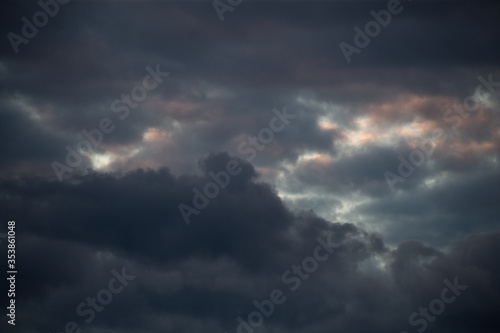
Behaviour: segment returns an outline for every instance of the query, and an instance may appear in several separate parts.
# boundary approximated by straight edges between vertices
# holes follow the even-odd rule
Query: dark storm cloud
[[[443,122],[443,98],[449,107],[454,97],[460,100],[472,93],[477,83],[477,74],[497,73],[498,68],[492,60],[498,54],[495,13],[498,8],[491,2],[476,4],[461,2],[452,6],[438,2],[404,3],[405,10],[373,40],[351,65],[346,64],[337,46],[339,41],[353,37],[352,28],[371,19],[369,12],[385,2],[331,3],[249,3],[239,8],[223,25],[216,20],[209,4],[189,3],[97,3],[74,2],[62,7],[59,14],[17,55],[12,54],[6,39],[2,53],[3,95],[8,105],[14,95],[20,94],[41,120],[37,123],[18,116],[8,119],[14,128],[34,128],[24,143],[14,139],[5,150],[5,172],[19,172],[28,163],[33,163],[32,172],[46,174],[51,173],[50,160],[64,161],[66,144],[73,145],[81,139],[80,130],[95,128],[100,118],[110,116],[111,101],[130,90],[144,75],[144,66],[157,63],[174,74],[165,82],[110,135],[106,136],[100,152],[116,151],[139,144],[148,128],[158,126],[170,131],[175,120],[187,128],[159,149],[142,147],[137,157],[156,166],[170,164],[176,172],[189,168],[200,155],[229,148],[239,136],[257,131],[266,120],[269,110],[281,104],[307,114],[294,128],[275,140],[273,148],[265,151],[259,156],[259,164],[272,167],[284,160],[292,161],[307,150],[336,153],[338,140],[343,137],[339,130],[322,131],[315,123],[319,116],[332,114],[339,125],[352,130],[354,119],[369,113],[382,125],[395,127],[416,119],[432,120],[447,131],[450,125]],[[494,147],[498,147],[498,118],[494,112],[477,121],[476,115],[466,120],[459,130],[464,141],[495,139]],[[359,165],[379,165],[376,160],[357,154],[349,177],[354,185],[371,178],[377,168],[364,168]],[[2,31],[16,31],[21,23],[16,18],[33,12],[38,7],[25,4],[20,8],[9,2],[5,4],[12,13],[2,24]],[[408,93],[429,95],[438,99],[417,105],[409,111],[398,112]],[[318,102],[311,107],[296,102],[296,96],[310,97]],[[127,170],[141,165],[128,161],[113,164]],[[336,106],[336,112],[322,110],[317,106],[324,102]],[[47,131],[61,140],[59,147],[44,136]],[[377,108],[392,102],[394,112],[380,112]],[[440,165],[449,169],[461,169],[461,164],[447,162]],[[447,44],[468,46],[460,53]],[[470,161],[456,160],[469,166],[465,170],[475,166]],[[415,22],[425,18],[425,23],[414,29]],[[405,186],[421,180],[415,176]],[[16,158],[24,150],[25,160]],[[403,142],[397,151],[406,151]],[[401,56],[401,52],[410,52],[412,56]],[[36,149],[24,149],[31,143]],[[34,156],[45,156],[42,161]],[[82,167],[91,165],[88,160]]]
[[[2,2],[0,58],[0,208],[2,219],[18,221],[18,258],[20,266],[17,320],[19,333],[62,332],[69,320],[91,333],[152,332],[236,332],[239,315],[246,320],[255,307],[251,302],[269,299],[271,290],[283,289],[286,299],[264,323],[259,332],[414,332],[426,325],[425,332],[496,332],[500,324],[496,315],[499,304],[498,164],[500,141],[498,106],[499,90],[492,92],[470,116],[449,122],[442,115],[476,91],[479,75],[499,82],[499,5],[491,1],[472,2],[402,1],[404,8],[348,65],[338,45],[342,41],[353,43],[355,26],[363,27],[372,18],[369,11],[386,9],[387,1],[242,2],[221,24],[210,2],[137,2],[71,1],[15,54],[5,35],[20,32],[22,15],[29,18],[40,8],[35,2]],[[97,152],[110,158],[105,168],[89,156],[62,182],[55,182],[51,162],[65,160],[67,144],[74,147],[82,138],[81,130],[96,128],[103,117],[112,118],[117,130],[104,136]],[[178,207],[181,202],[192,204],[193,188],[201,188],[231,159],[233,154],[244,170],[186,226]],[[250,164],[236,151],[239,144],[268,125],[275,108],[297,115]],[[384,171],[398,172],[399,156],[409,156],[438,127],[447,137],[437,140],[432,156],[392,192],[384,177]],[[143,81],[149,65],[170,73],[123,122],[111,111],[111,104]],[[75,311],[78,305],[107,287],[115,269],[136,276],[89,325]],[[301,264],[329,234],[341,245],[293,292],[281,276],[295,264]],[[445,279],[468,287],[433,320],[422,321],[419,307],[428,307],[432,299],[440,299]],[[328,220],[297,208],[313,208]],[[415,312],[420,324],[411,326],[408,319]],[[110,170],[105,174],[90,168]]]
[[[386,194],[389,189],[385,180],[382,176],[384,171],[394,166],[395,163],[393,151],[389,149],[377,147],[367,147],[366,152],[347,158],[343,158],[337,162],[333,161],[329,161],[325,163],[314,161],[307,161],[300,164],[294,174],[301,182],[327,188],[338,193],[344,193],[362,190],[367,193]]]
[[[397,197],[391,196],[378,201],[362,205],[358,208],[373,222],[377,220],[386,220],[389,216],[399,222],[391,224],[387,236],[388,240],[410,238],[424,239],[433,244],[442,246],[446,240],[461,237],[475,230],[488,230],[495,229],[498,222],[498,210],[496,206],[496,199],[499,195],[497,188],[500,181],[497,170],[486,166],[480,169],[468,171],[469,176],[451,177],[446,182],[446,178],[437,179],[435,184],[422,191],[413,190],[409,193]]]
[[[236,332],[238,315],[245,319],[254,308],[251,301],[269,298],[270,291],[279,287],[285,294],[287,302],[276,306],[274,314],[265,320],[264,329],[282,332],[366,331],[381,332],[408,329],[408,316],[440,295],[444,278],[452,282],[454,278],[467,287],[434,323],[428,323],[427,332],[444,332],[446,328],[471,333],[481,321],[481,332],[492,332],[497,322],[493,311],[498,305],[498,232],[472,235],[453,244],[447,253],[414,241],[403,242],[393,251],[388,249],[379,235],[368,233],[350,224],[330,223],[310,213],[290,213],[270,187],[255,180],[256,175],[251,165],[241,162],[245,169],[190,226],[185,225],[177,209],[178,199],[188,195],[193,185],[201,186],[207,181],[206,177],[183,176],[174,178],[167,169],[157,171],[138,171],[122,176],[92,175],[76,179],[73,184],[31,179],[1,182],[1,214],[17,221],[20,240],[18,260],[26,270],[17,282],[26,287],[19,291],[19,332],[44,331],[62,331],[66,322],[75,321],[93,331],[107,330],[116,333],[130,328],[154,331],[167,330],[201,332],[207,329]],[[120,272],[123,266],[126,273],[135,277],[89,325],[83,323],[89,317],[76,315],[75,308],[88,297],[94,297],[99,290],[107,287],[113,268]],[[318,244],[316,237],[326,239],[331,236],[341,246],[292,292],[293,283],[283,281],[282,274],[311,255]],[[205,172],[221,168],[230,157],[221,153],[200,162]],[[390,271],[380,269],[380,264],[390,265]]]
[[[33,174],[33,165],[41,166],[44,171],[38,170],[37,174],[49,174],[48,167],[53,159],[59,157],[59,148],[65,142],[69,142],[70,138],[62,133],[54,133],[50,127],[41,125],[40,117],[50,117],[50,109],[43,110],[39,116],[32,112],[27,105],[22,105],[27,101],[20,97],[15,100],[7,101],[0,99],[0,106],[2,110],[0,114],[0,154],[2,161],[1,169],[4,174],[13,176]]]
[[[406,92],[455,96],[469,92],[475,73],[494,68],[498,52],[494,3],[483,2],[479,5],[465,2],[451,6],[438,2],[404,3],[405,9],[357,56],[360,60],[347,65],[338,47],[340,41],[353,39],[355,25],[361,26],[371,18],[369,11],[385,8],[386,2],[329,3],[325,2],[246,3],[221,25],[210,3],[150,2],[145,3],[83,2],[75,1],[61,7],[59,13],[27,44],[15,56],[6,37],[2,49],[2,63],[6,69],[3,79],[3,91],[7,98],[17,93],[27,97],[39,109],[41,104],[50,109],[50,116],[43,119],[54,131],[73,135],[71,143],[78,143],[80,130],[93,128],[98,120],[109,116],[112,100],[129,91],[144,75],[145,66],[160,63],[163,70],[172,72],[172,77],[150,95],[158,100],[155,106],[151,96],[111,135],[107,136],[102,148],[113,150],[140,142],[146,129],[158,124],[165,128],[175,120],[188,126],[201,119],[210,122],[194,128],[198,134],[191,133],[177,138],[175,145],[185,147],[186,161],[178,163],[184,167],[201,155],[217,150],[231,139],[251,129],[250,124],[258,120],[254,115],[282,105],[294,106],[296,96],[313,91],[319,101],[330,102],[343,110],[336,119],[348,126],[354,117],[363,113],[367,103],[390,100]],[[311,123],[302,128],[301,142],[280,143],[280,152],[275,159],[295,159],[304,149],[323,150],[331,148],[331,140]],[[4,5],[12,14],[2,25],[2,32],[19,31],[21,24],[20,17],[38,10],[34,4],[18,7],[9,2]],[[471,73],[471,81],[457,82],[457,71],[464,72]],[[233,98],[216,98],[212,92],[217,89],[226,90]],[[448,47],[442,40],[454,45],[465,45],[460,51]],[[58,160],[64,159],[66,144],[62,142]],[[193,148],[192,141],[204,142],[205,148]],[[427,23],[414,28],[414,22],[423,17]],[[37,170],[48,170],[48,165],[38,165]],[[309,108],[307,112],[314,116],[318,111]],[[449,89],[451,83],[458,87]]]

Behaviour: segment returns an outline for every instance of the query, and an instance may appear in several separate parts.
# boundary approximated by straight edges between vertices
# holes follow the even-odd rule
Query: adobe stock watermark
[[[361,53],[362,49],[366,48],[370,43],[372,38],[378,37],[383,27],[387,27],[391,21],[393,15],[397,15],[403,11],[404,7],[400,5],[400,0],[389,0],[387,4],[387,10],[380,10],[378,13],[371,9],[370,14],[375,19],[365,23],[364,33],[357,25],[353,29],[355,33],[353,41],[355,46],[342,41],[339,46],[348,64],[352,61],[351,57],[354,53],[359,54]]]
[[[91,155],[98,146],[103,142],[104,134],[111,134],[116,128],[111,119],[104,116],[93,130],[82,129],[81,133],[86,139],[77,142],[76,149],[68,145],[65,148],[67,152],[65,160],[66,164],[56,161],[51,162],[52,168],[59,181],[62,181],[65,173],[72,173],[83,161],[83,155]],[[141,84],[134,86],[131,90],[130,94],[122,94],[120,99],[115,99],[110,106],[111,112],[119,114],[118,118],[123,121],[129,116],[131,109],[135,109],[142,102],[147,98],[149,92],[155,89],[163,82],[163,78],[168,77],[169,73],[160,71],[160,66],[158,63],[154,69],[149,66],[145,68],[148,73],[144,77]]]
[[[312,256],[305,257],[299,265],[293,264],[291,268],[282,273],[282,281],[292,293],[301,287],[301,282],[308,279],[319,267],[319,263],[328,260],[333,251],[341,245],[332,241],[333,234],[329,233],[326,238],[326,241],[320,237],[316,238],[318,244],[314,250]],[[274,313],[276,305],[284,304],[287,299],[282,289],[276,288],[269,293],[269,299],[265,299],[261,302],[254,300],[252,304],[255,306],[256,310],[249,313],[245,321],[240,315],[235,319],[238,323],[237,329],[237,333],[252,333],[264,323],[264,317],[268,318]]]
[[[213,181],[205,184],[202,191],[196,187],[193,188],[194,195],[192,201],[192,207],[183,202],[178,205],[179,210],[186,224],[190,224],[190,215],[199,215],[201,210],[207,207],[211,200],[218,196],[221,190],[225,188],[230,182],[231,176],[236,176],[241,173],[242,169],[238,161],[231,159],[226,164],[226,168],[216,173],[211,171],[207,174]],[[257,136],[249,136],[248,139],[240,143],[237,150],[240,155],[250,155],[244,159],[249,162],[253,161],[257,155],[257,152],[265,149],[266,145],[270,144],[274,139],[274,134],[283,131],[289,124],[291,119],[295,119],[296,115],[287,113],[286,105],[281,113],[276,107],[273,111],[274,116],[269,122],[269,127],[265,127],[259,130]]]
[[[400,182],[402,183],[415,172],[416,168],[422,165],[429,160],[434,151],[435,142],[443,137],[445,130],[441,128],[435,128],[432,133],[432,138],[424,143],[424,145],[411,151],[407,160],[401,155],[397,156],[400,163],[397,170],[398,174],[392,172],[387,170],[383,173],[387,183],[392,192],[396,190],[395,186]],[[443,120],[447,123],[452,123],[451,127],[455,132],[462,124],[462,120],[468,118],[473,111],[474,113],[481,104],[483,99],[488,97],[494,93],[496,87],[500,87],[500,82],[494,82],[491,72],[486,80],[482,75],[476,77],[480,83],[476,88],[473,95],[467,96],[463,101],[462,105],[455,104],[453,109],[447,109],[443,115]],[[482,92],[481,87],[483,87],[490,92]]]
[[[125,267],[123,267],[121,273],[113,269],[110,271],[113,276],[109,281],[107,287],[102,289],[97,292],[95,297],[88,297],[76,307],[76,313],[81,317],[87,317],[84,321],[88,326],[96,317],[96,312],[102,312],[105,308],[108,305],[113,301],[113,296],[120,293],[129,285],[129,281],[135,280],[136,276],[128,275],[125,271]],[[80,325],[74,321],[69,321],[64,325],[64,330],[59,333],[82,333],[81,323]]]
[[[21,28],[21,35],[11,32],[6,35],[15,53],[19,53],[19,44],[28,44],[28,42],[38,34],[39,28],[45,27],[49,21],[49,17],[52,18],[59,13],[60,5],[64,5],[70,2],[70,0],[41,0],[37,3],[42,10],[35,12],[32,17],[31,22],[25,15],[21,19],[22,23],[24,23]]]
[[[212,4],[221,22],[225,21],[224,20],[224,13],[228,11],[231,12],[233,11],[235,7],[239,6],[243,1],[244,0],[213,0]]]
[[[427,328],[429,322],[434,322],[437,316],[441,315],[445,311],[446,305],[454,302],[458,296],[460,296],[462,291],[466,290],[468,286],[459,284],[457,276],[456,278],[455,276],[453,284],[446,279],[442,282],[447,286],[441,290],[440,297],[430,301],[428,307],[419,307],[418,312],[413,312],[408,319],[409,324],[414,327],[420,326],[417,330],[418,333],[424,332]],[[409,333],[406,331],[402,331],[399,333]],[[428,314],[430,310],[431,314]]]

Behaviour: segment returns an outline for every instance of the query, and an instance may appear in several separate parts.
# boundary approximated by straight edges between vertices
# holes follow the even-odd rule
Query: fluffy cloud
[[[180,198],[188,198],[193,186],[201,186],[209,180],[207,173],[228,162],[229,156],[220,153],[203,161],[205,175],[173,177],[168,169],[130,172],[124,175],[91,175],[75,179],[72,183],[49,182],[41,179],[28,179],[2,182],[1,203],[4,213],[17,221],[19,245],[18,259],[24,270],[17,283],[22,286],[17,297],[19,305],[19,332],[44,331],[62,331],[66,322],[73,321],[93,332],[118,332],[132,328],[152,331],[169,330],[200,332],[210,330],[236,331],[239,316],[246,318],[255,309],[252,302],[266,300],[273,289],[281,289],[288,300],[275,308],[275,313],[264,321],[263,331],[295,332],[356,331],[370,330],[375,332],[404,330],[410,327],[407,317],[439,296],[445,279],[467,285],[467,289],[426,329],[430,332],[473,331],[480,322],[483,332],[492,332],[498,324],[493,311],[498,305],[498,285],[500,276],[496,262],[500,237],[498,232],[475,234],[449,244],[448,250],[442,251],[416,241],[405,241],[392,248],[385,245],[381,235],[367,232],[350,223],[331,223],[310,212],[291,213],[270,186],[257,181],[254,167],[241,161],[244,171],[187,227],[175,206]],[[121,293],[114,295],[115,301],[101,312],[96,312],[96,318],[89,326],[83,321],[89,317],[76,315],[76,307],[108,285],[113,268],[120,272],[123,266],[126,273],[135,277]],[[294,289],[295,284],[285,280],[283,274],[295,265],[302,265],[318,245],[317,237],[326,240],[330,238],[339,244],[335,251]],[[303,271],[285,277],[300,277]]]

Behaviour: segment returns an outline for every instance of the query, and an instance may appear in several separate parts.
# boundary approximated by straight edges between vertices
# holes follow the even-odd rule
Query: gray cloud
[[[16,220],[19,227],[19,294],[18,325],[20,332],[63,331],[66,321],[83,322],[74,310],[78,304],[107,286],[112,269],[125,268],[137,277],[85,330],[98,333],[131,330],[157,332],[236,332],[238,315],[245,318],[254,310],[253,301],[267,299],[274,288],[284,289],[287,298],[264,323],[260,332],[357,332],[418,331],[408,323],[408,316],[440,295],[444,279],[456,278],[469,287],[424,329],[428,332],[494,332],[498,324],[494,311],[498,306],[498,191],[499,125],[498,4],[491,1],[402,1],[404,8],[348,65],[339,47],[340,41],[353,42],[355,26],[363,27],[372,18],[369,11],[385,9],[388,2],[371,1],[295,2],[245,1],[221,23],[210,2],[147,2],[70,1],[15,54],[6,35],[21,32],[23,15],[29,18],[39,9],[38,3],[6,1],[0,4],[2,42],[0,46],[0,210],[3,221]],[[192,200],[194,187],[204,187],[211,171],[218,172],[234,156],[244,169],[187,227],[177,206]],[[81,131],[96,128],[103,117],[112,119],[117,128],[62,181],[58,182],[50,163],[66,161],[66,146],[75,147],[83,138]],[[312,254],[319,238],[333,233],[342,246],[292,293],[280,275]],[[298,117],[249,163],[236,147],[268,125],[274,108],[285,107]],[[170,75],[121,121],[111,108],[112,102],[142,82],[148,66],[158,65]],[[432,140],[433,153],[392,191],[383,174],[388,171],[398,174],[399,156],[409,159],[410,154]],[[490,74],[475,112],[464,113],[462,104]],[[440,138],[433,136],[436,129],[443,131]]]

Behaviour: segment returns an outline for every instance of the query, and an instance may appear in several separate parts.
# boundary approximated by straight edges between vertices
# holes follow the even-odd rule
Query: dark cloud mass
[[[392,250],[385,245],[380,235],[366,232],[350,223],[330,223],[311,212],[293,213],[288,210],[270,186],[253,180],[254,169],[248,165],[247,172],[235,177],[235,185],[210,203],[203,217],[186,227],[176,208],[179,198],[188,197],[193,186],[202,187],[208,177],[173,177],[168,169],[143,171],[139,170],[120,176],[94,174],[78,179],[74,184],[32,179],[3,181],[1,203],[5,213],[17,221],[24,221],[19,237],[19,259],[23,272],[17,282],[24,287],[17,297],[20,304],[18,321],[21,331],[58,331],[69,321],[84,322],[74,311],[78,304],[107,285],[111,270],[126,266],[126,271],[136,277],[108,308],[87,329],[91,331],[165,330],[182,331],[234,331],[237,325],[236,318],[254,311],[252,301],[268,298],[270,291],[280,287],[288,300],[282,305],[276,306],[276,313],[266,321],[263,329],[281,332],[370,331],[378,332],[407,328],[409,315],[439,296],[445,279],[467,285],[466,291],[428,328],[429,332],[467,332],[481,326],[483,332],[494,332],[498,326],[495,310],[498,306],[499,273],[496,258],[500,233],[495,231],[473,234],[452,243],[445,252],[416,241],[404,241]],[[340,244],[333,254],[293,292],[294,283],[283,283],[281,274],[311,255],[317,243],[316,237],[326,239],[330,237]],[[206,165],[226,162],[228,155],[211,156]]]
[[[7,278],[8,221],[16,221],[15,261],[16,265],[15,296],[9,295],[12,279],[2,282],[1,332],[38,333],[212,332],[217,333],[436,332],[499,333],[500,285],[499,173],[500,132],[499,99],[500,93],[499,5],[496,1],[379,1],[123,1],[43,0],[39,1],[3,1],[0,5],[0,179],[0,256]],[[15,298],[15,327],[6,309]],[[377,33],[365,30],[378,14],[379,20]],[[227,8],[222,23],[213,4]],[[356,49],[346,56],[341,43]]]

